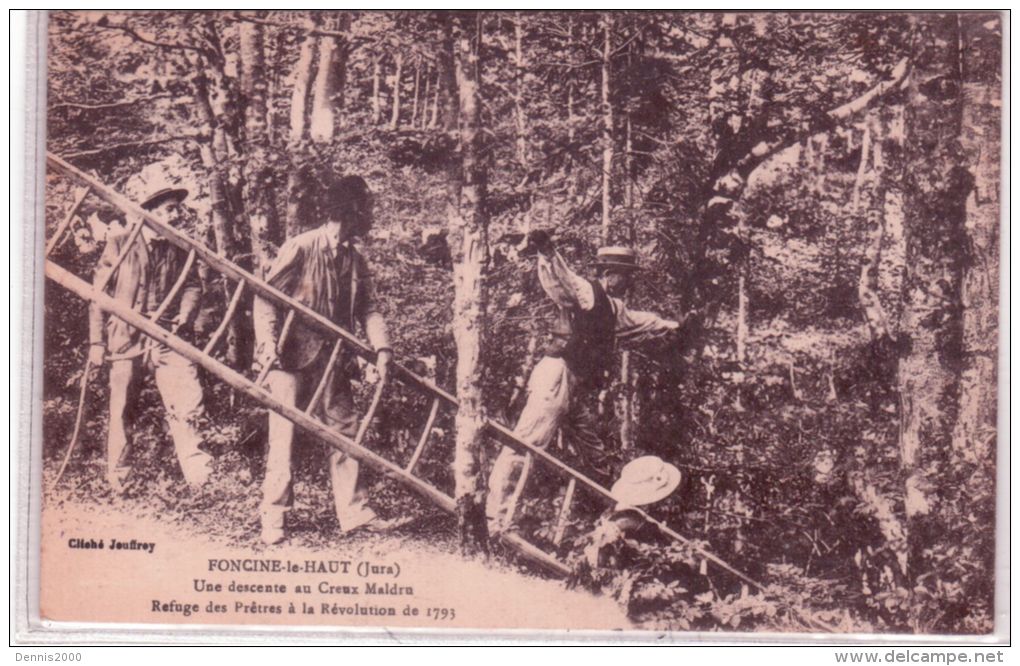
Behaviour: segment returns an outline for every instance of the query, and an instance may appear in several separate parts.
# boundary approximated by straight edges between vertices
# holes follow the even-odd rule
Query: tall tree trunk
[[[456,69],[457,60],[456,55],[459,45],[454,41],[452,28],[448,22],[452,20],[448,15],[443,15],[445,29],[443,35],[442,47],[439,51],[439,72],[437,84],[437,103],[438,119],[437,126],[441,127],[444,132],[451,133],[457,129],[459,121],[459,93]]]
[[[297,62],[294,69],[290,109],[288,142],[291,147],[298,146],[305,140],[307,133],[307,120],[309,113],[311,86],[315,71],[315,63],[316,37],[310,34],[303,38]],[[307,25],[311,27],[315,24],[310,20]]]
[[[480,161],[479,57],[481,13],[475,14],[458,14],[448,19],[454,53],[457,91],[458,111],[459,119],[460,165],[452,167],[450,173],[448,214],[449,240],[454,267],[453,327],[458,359],[456,372],[458,405],[456,420],[456,447],[453,466],[458,519],[462,548],[465,552],[487,551],[487,529],[483,505],[484,493],[480,467],[480,456],[485,415],[481,381],[484,369],[481,356],[487,327],[485,269],[487,261],[487,221],[485,209],[485,172]]]
[[[278,240],[274,195],[274,174],[269,159],[269,151],[266,121],[266,80],[263,53],[262,25],[242,21],[240,25],[240,45],[241,85],[245,100],[245,126],[246,148],[244,199],[252,235],[253,252],[256,260],[256,270],[260,272],[267,270],[274,255]]]
[[[442,66],[441,64],[436,73],[436,79],[431,106],[430,118],[427,125],[428,130],[436,128],[439,120],[440,99],[442,92],[444,79],[442,71]]]
[[[601,65],[601,96],[602,130],[601,140],[602,156],[601,202],[602,206],[601,227],[601,241],[604,246],[610,242],[611,220],[611,184],[614,153],[613,130],[613,113],[611,93],[612,36],[615,16],[610,12],[602,12],[603,46]]]
[[[312,89],[312,103],[309,124],[309,135],[315,143],[328,143],[332,141],[336,131],[342,123],[342,110],[345,90],[347,45],[343,39],[331,36],[321,36],[318,42],[318,64]],[[346,32],[349,27],[350,17],[344,11],[339,18],[326,18],[322,24],[329,30]]]
[[[524,106],[524,84],[526,68],[523,50],[523,29],[521,12],[514,12],[515,57],[514,62],[515,66],[513,95],[515,123],[516,144],[516,158],[519,165],[525,170],[527,169],[527,121]]]
[[[880,288],[879,276],[887,227],[886,222],[886,196],[885,177],[881,146],[886,133],[879,118],[882,112],[874,112],[866,119],[862,141],[862,153],[852,198],[855,214],[859,214],[858,205],[863,207],[871,237],[865,252],[858,283],[858,299],[868,328],[874,363],[885,363],[894,358],[895,341],[888,314],[879,296]],[[908,549],[905,525],[901,513],[894,509],[899,492],[888,493],[876,478],[881,463],[876,463],[877,456],[864,447],[853,445],[844,448],[850,453],[847,477],[850,486],[860,502],[865,512],[876,520],[886,548],[895,556],[899,568],[887,582],[885,593],[903,585],[907,571]],[[886,407],[877,401],[891,399],[882,395],[871,407],[876,413]],[[896,401],[897,391],[890,396]]]
[[[286,140],[281,135],[282,128],[274,120],[273,103],[281,94],[285,70],[283,67],[274,67],[270,69],[267,87],[267,99],[271,101],[267,106],[267,127],[269,144],[277,151],[283,151],[285,146],[280,144]],[[289,35],[287,31],[275,31],[273,39],[266,38],[267,49],[265,58],[270,62],[278,62],[283,53],[287,52],[289,40]]]
[[[223,132],[213,111],[210,96],[210,83],[205,72],[208,66],[205,58],[195,55],[191,61],[195,71],[194,82],[196,106],[199,116],[209,130],[209,141],[199,144],[199,156],[208,175],[210,188],[212,229],[218,253],[229,259],[234,259],[238,251],[234,220],[227,188],[229,176],[226,166],[228,162]],[[235,317],[228,325],[226,336],[226,357],[228,364],[238,368],[242,365],[239,322]]]
[[[421,72],[421,64],[420,60],[415,64],[412,108],[410,125],[411,129],[416,129],[419,107]]]
[[[285,210],[285,236],[289,238],[303,232],[303,222],[300,218],[300,202],[304,185],[300,175],[302,162],[307,158],[309,109],[311,102],[312,81],[316,78],[316,66],[315,57],[316,37],[308,33],[303,39],[297,62],[294,67],[288,133],[287,150],[294,162],[289,169],[286,188],[287,196]],[[309,28],[315,25],[313,20],[309,20],[307,24]]]
[[[568,72],[566,87],[567,89],[567,101],[566,106],[568,139],[571,144],[574,142],[575,136],[574,120],[575,116],[575,88],[573,67]],[[571,13],[568,17],[568,36],[567,49],[569,61],[572,65],[574,60],[574,15]]]
[[[395,57],[395,66],[394,82],[392,90],[392,109],[390,123],[390,130],[394,131],[399,128],[401,107],[401,81],[403,70],[403,55],[399,50]]]
[[[380,97],[381,93],[380,89],[381,85],[381,65],[382,55],[377,53],[373,59],[372,82],[372,125],[377,125],[380,123],[382,110]]]
[[[195,56],[193,62],[195,69],[194,83],[196,107],[199,116],[209,129],[209,140],[201,145],[199,152],[203,165],[210,173],[211,209],[212,225],[218,251],[230,259],[235,253],[236,241],[229,201],[226,191],[228,176],[226,166],[228,158],[220,124],[212,108],[210,83],[205,73],[207,67],[206,58]]]
[[[944,469],[959,408],[960,372],[964,366],[963,343],[962,291],[964,268],[968,261],[966,221],[966,201],[974,183],[959,146],[962,116],[961,74],[958,22],[954,15],[925,14],[912,17],[915,43],[914,67],[910,77],[905,121],[904,182],[904,232],[906,247],[906,269],[903,288],[902,334],[909,342],[898,366],[901,397],[900,455],[903,470],[909,549],[908,569],[913,580],[926,568],[924,550],[940,533],[933,515],[935,496],[932,483]]]
[[[421,103],[420,129],[426,129],[429,122],[429,114],[430,102],[432,95],[432,90],[431,65],[426,65],[424,76],[424,88]]]
[[[999,144],[993,139],[1001,133],[1001,79],[999,67],[1001,53],[997,48],[987,54],[985,62],[978,60],[978,40],[984,40],[986,52],[989,44],[997,44],[1001,38],[1001,20],[993,15],[965,15],[958,18],[963,22],[964,72],[963,90],[968,103],[964,105],[961,144],[971,163],[975,165],[975,190],[967,200],[967,227],[973,259],[965,265],[962,289],[964,310],[963,339],[966,362],[962,374],[959,417],[953,435],[953,445],[957,455],[970,462],[987,461],[995,453],[997,404],[996,399],[998,351],[999,240],[1000,211],[999,206],[1000,156]]]
[[[222,45],[217,25],[211,14],[195,25],[210,48],[203,53],[190,52],[185,56],[194,71],[193,81],[198,115],[209,129],[210,141],[199,146],[199,156],[209,175],[212,227],[218,253],[230,260],[249,248],[241,239],[251,235],[238,226],[245,217],[241,185],[242,181],[240,143],[236,138],[243,124],[243,110],[236,102],[239,96],[236,83],[226,76]],[[247,322],[235,317],[228,324],[225,340],[225,359],[234,368],[247,367],[250,362],[251,346],[246,342],[252,338],[246,332]],[[229,299],[230,288],[224,283],[224,298]]]
[[[625,349],[621,354],[617,409],[619,423],[621,448],[626,451],[634,449],[635,444],[635,385],[637,381],[636,370],[633,366],[631,352]],[[632,246],[636,245],[636,226],[633,218],[634,190],[632,167],[632,122],[628,111],[626,120],[625,178],[624,205],[627,212],[627,227],[629,242]]]

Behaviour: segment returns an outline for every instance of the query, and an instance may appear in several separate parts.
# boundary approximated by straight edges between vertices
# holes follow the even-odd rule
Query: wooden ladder
[[[455,396],[396,362],[393,366],[391,382],[377,382],[369,405],[353,438],[340,434],[313,415],[334,369],[344,350],[371,361],[375,352],[350,332],[193,239],[156,218],[129,199],[56,156],[47,153],[48,166],[81,184],[72,209],[47,244],[46,277],[199,365],[215,377],[328,443],[379,471],[451,514],[456,510],[455,498],[415,473],[425,451],[436,444],[435,424],[442,410],[457,411]],[[281,345],[293,329],[296,319],[332,340],[331,354],[309,404],[304,410],[281,402],[264,386],[270,368],[265,368],[253,379],[234,370],[213,356],[246,291],[269,301],[286,313],[279,337]],[[137,220],[112,268],[93,284],[54,262],[49,255],[60,243],[75,212],[90,192]],[[185,267],[156,311],[148,316],[107,295],[105,288],[144,227],[188,252]],[[222,320],[202,346],[193,345],[160,325],[159,319],[183,285],[197,260],[235,283]],[[556,548],[562,543],[580,486],[605,509],[617,504],[608,489],[549,453],[516,438],[506,425],[487,419],[484,433],[495,441],[525,455],[525,464],[513,491],[511,512],[525,493],[534,468],[540,465],[563,483],[562,499],[556,512],[551,541]],[[429,399],[428,413],[408,462],[399,464],[366,447],[365,439],[389,383],[398,382]],[[555,552],[513,531],[499,535],[509,547],[560,576],[570,574],[569,566]],[[764,589],[762,585],[644,511],[635,509],[643,518],[657,526],[667,537],[692,548],[708,561],[754,588]]]

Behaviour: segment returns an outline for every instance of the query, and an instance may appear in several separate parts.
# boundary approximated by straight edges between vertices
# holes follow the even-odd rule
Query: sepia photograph
[[[308,628],[344,632],[475,631],[484,638],[524,630],[562,637],[620,631],[635,641],[708,635],[741,642],[767,635],[842,642],[853,636],[990,638],[997,630],[997,499],[1009,493],[998,476],[1000,355],[1000,232],[1002,227],[1003,41],[1010,15],[996,12],[363,11],[163,11],[49,11],[40,16],[44,192],[36,204],[41,274],[38,431],[30,443],[37,478],[36,627],[56,633],[82,626],[190,631]]]

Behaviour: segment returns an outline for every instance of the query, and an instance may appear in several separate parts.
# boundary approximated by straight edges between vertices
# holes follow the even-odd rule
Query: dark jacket
[[[116,300],[143,314],[154,313],[177,280],[186,263],[188,252],[162,239],[146,241],[140,234],[133,243],[108,284],[106,291]],[[107,352],[114,354],[124,353],[138,341],[141,333],[115,316],[107,317],[103,311],[93,304],[89,314],[89,334],[91,343],[102,343],[105,324]],[[192,265],[185,282],[174,300],[164,312],[160,322],[165,326],[174,318],[188,323],[194,318],[201,297],[202,289],[196,266]],[[93,283],[97,286],[106,278],[126,244],[130,233],[126,231],[111,232],[96,268]]]
[[[341,245],[333,251],[323,226],[296,236],[285,242],[266,277],[268,283],[352,333],[358,323],[364,325],[367,315],[376,312],[371,277],[364,259],[351,245]],[[253,312],[256,337],[259,344],[275,344],[281,369],[294,371],[307,368],[318,359],[332,338],[323,334],[297,316],[287,337],[280,346],[279,337],[287,311],[261,298],[256,298]]]

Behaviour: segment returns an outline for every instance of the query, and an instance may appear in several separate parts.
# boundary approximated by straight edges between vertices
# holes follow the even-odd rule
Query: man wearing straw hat
[[[680,485],[681,474],[678,468],[656,456],[649,455],[640,457],[626,464],[610,490],[616,505],[605,513],[593,531],[587,535],[584,546],[581,550],[582,558],[574,563],[572,577],[576,579],[603,565],[602,557],[607,548],[627,539],[635,539],[640,542],[651,543],[661,536],[656,527],[645,519],[641,512],[634,509],[657,503],[669,497]]]
[[[590,470],[605,476],[610,474],[608,454],[597,434],[593,401],[604,386],[618,345],[634,346],[674,333],[681,324],[650,313],[629,309],[624,301],[639,267],[635,251],[624,246],[604,247],[598,250],[596,264],[599,279],[589,280],[574,273],[555,248],[547,231],[537,230],[529,234],[529,244],[538,251],[538,275],[543,288],[558,307],[558,320],[552,332],[552,341],[530,375],[527,401],[514,430],[515,437],[540,448],[545,448],[562,426]],[[524,455],[504,446],[491,470],[486,508],[490,532],[498,533],[507,529],[507,516],[512,513],[514,491],[525,460]]]
[[[285,241],[265,278],[267,282],[350,332],[359,323],[377,355],[376,367],[383,382],[393,355],[384,320],[376,305],[371,277],[365,260],[352,244],[352,240],[369,232],[372,225],[372,195],[365,180],[358,176],[337,177],[331,173],[324,175],[325,183],[309,176],[309,185],[315,195],[309,198],[318,209],[305,211],[322,219],[324,224]],[[257,370],[272,368],[267,375],[269,391],[279,400],[305,408],[315,394],[331,352],[332,342],[296,318],[286,335],[280,310],[268,301],[256,297],[253,313],[255,324]],[[284,517],[293,502],[291,458],[295,424],[271,410],[269,417],[268,449],[261,507],[261,538],[268,546],[285,540]],[[347,532],[361,527],[384,528],[389,524],[376,516],[359,484],[359,461],[330,447],[328,461],[336,514],[341,530]],[[315,416],[347,437],[355,437],[359,419],[352,397],[350,382],[353,358],[342,354],[335,362],[314,410]]]
[[[110,363],[110,399],[107,450],[107,482],[116,491],[121,493],[131,468],[126,458],[128,439],[125,417],[136,394],[135,385],[141,367],[152,370],[166,413],[167,421],[183,476],[189,485],[196,487],[205,483],[210,473],[211,456],[200,448],[203,441],[198,426],[204,416],[203,393],[196,365],[169,348],[148,338],[115,316],[108,316],[93,304],[89,313],[90,365],[98,369],[105,361]],[[144,226],[139,235],[131,234],[132,224],[126,229],[111,233],[96,269],[93,283],[97,288],[105,285],[116,300],[149,317],[157,317],[157,323],[177,334],[189,328],[197,315],[202,289],[197,270],[188,264],[187,253]],[[159,220],[177,228],[183,223],[182,203],[188,196],[187,189],[150,185],[142,197],[141,207]],[[181,286],[171,301],[165,301],[181,278]]]

